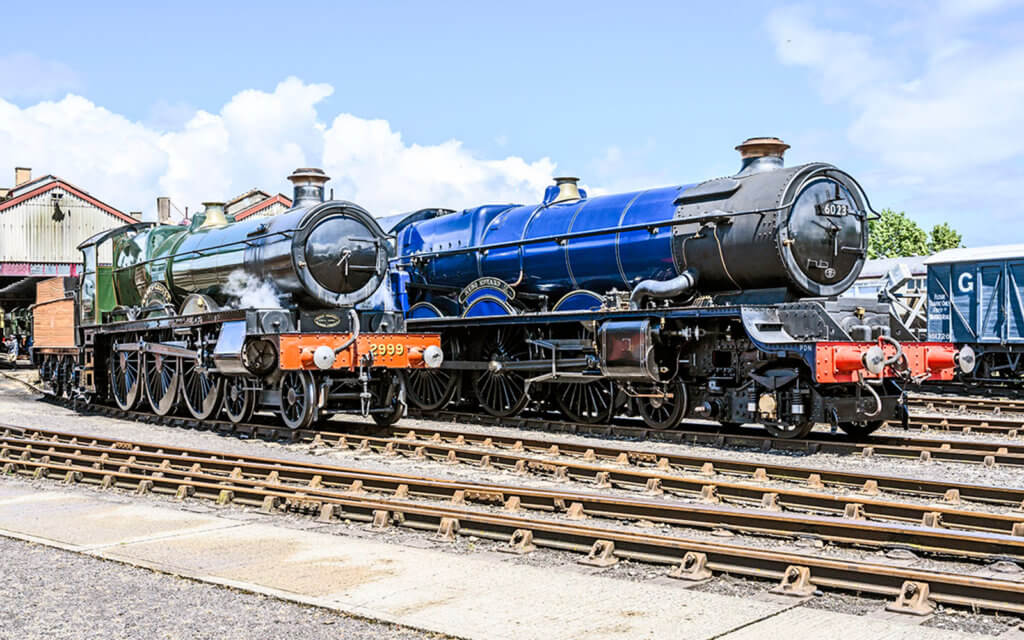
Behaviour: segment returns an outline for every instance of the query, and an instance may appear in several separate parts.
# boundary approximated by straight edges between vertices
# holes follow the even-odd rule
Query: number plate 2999
[[[370,343],[370,352],[372,355],[391,356],[402,356],[405,352],[405,346],[401,343]]]

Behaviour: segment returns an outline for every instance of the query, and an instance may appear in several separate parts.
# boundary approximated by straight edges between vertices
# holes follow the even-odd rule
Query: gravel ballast
[[[380,470],[437,476],[469,481],[488,481],[540,487],[555,486],[593,492],[593,487],[551,482],[534,476],[517,476],[466,465],[446,465],[439,462],[326,449],[241,440],[211,433],[145,424],[99,416],[80,416],[62,407],[38,401],[38,396],[13,381],[0,377],[0,422],[171,445]],[[1024,468],[986,469],[978,465],[924,463],[881,458],[869,459],[848,456],[786,454],[650,443],[631,443],[635,448],[782,463],[920,477],[1017,486],[1024,485]],[[370,529],[367,524],[342,522],[320,527],[301,515],[267,516],[266,521],[282,527],[316,528],[322,532],[368,538],[384,542],[437,549],[451,553],[495,552],[501,544],[461,537],[455,544],[436,543],[429,534],[393,528],[385,532]],[[1017,618],[990,617],[955,611],[936,616],[928,626],[995,635],[1021,622]],[[827,594],[807,606],[865,615],[885,605],[881,600],[850,595]],[[759,581],[720,576],[698,589],[743,597],[766,590],[772,585]],[[665,570],[650,566],[624,562],[601,574],[625,580],[642,581],[659,577]],[[545,551],[505,561],[546,566],[574,566],[579,554]],[[330,623],[332,637],[432,637],[417,635],[389,635],[385,633],[417,633],[377,624],[383,635],[357,635],[360,631],[345,633],[339,623]],[[877,551],[829,548],[819,551],[817,555],[861,559],[876,559]],[[732,536],[728,543],[744,543],[759,547],[789,547],[792,540]],[[527,437],[543,437],[555,440],[609,444],[607,440],[560,435],[526,433]],[[268,602],[273,600],[159,575],[161,579],[183,582],[185,591],[194,585]],[[245,633],[249,637],[306,637],[290,624],[282,635],[269,626],[267,634]],[[142,634],[137,637],[200,637],[184,625],[169,634]],[[0,615],[9,615],[8,584],[0,583]],[[311,615],[333,615],[342,621],[361,622],[326,612],[278,602]],[[429,433],[431,421],[407,420],[402,426]],[[256,514],[248,508],[231,507],[217,512],[223,516]],[[458,425],[467,430],[514,434],[516,430]],[[686,531],[687,537],[716,540],[714,532]],[[639,526],[633,522],[600,523],[625,530]],[[170,499],[150,495],[142,500],[172,506]],[[226,614],[225,603],[209,607],[208,615]],[[208,507],[194,502],[187,506],[174,503],[174,507],[205,511]],[[53,483],[10,479],[42,488],[54,487]],[[112,564],[90,558],[84,559],[102,565],[93,571],[102,572]],[[17,637],[42,637],[32,629],[18,632]],[[95,634],[99,637],[136,637],[117,632]],[[0,567],[6,563],[7,547],[0,544]],[[928,567],[934,560],[921,558],[916,566]],[[186,606],[201,599],[181,597]],[[633,492],[612,490],[601,493],[628,494]],[[98,491],[89,486],[71,490]],[[979,505],[963,505],[967,508],[988,509]],[[964,566],[965,573],[978,569]],[[237,637],[220,633],[214,637]],[[46,581],[40,580],[40,595]],[[127,587],[121,593],[133,594]],[[919,501],[903,496],[909,502]]]

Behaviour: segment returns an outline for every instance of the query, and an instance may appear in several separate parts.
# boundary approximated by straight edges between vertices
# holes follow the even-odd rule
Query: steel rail
[[[977,433],[1017,437],[1024,433],[1024,422],[1021,417],[1011,418],[999,416],[969,416],[936,414],[930,415],[917,414],[910,416],[908,428],[922,431],[935,430],[965,433]]]
[[[630,520],[641,519],[673,525],[701,528],[725,528],[745,533],[816,537],[838,543],[878,546],[903,545],[924,552],[981,558],[997,555],[1024,559],[1024,515],[1018,517],[945,510],[949,516],[983,521],[1000,533],[954,530],[940,527],[943,512],[917,507],[925,526],[866,521],[863,507],[845,510],[843,520],[811,514],[782,513],[777,509],[752,511],[720,506],[688,504],[661,500],[610,497],[590,493],[529,488],[487,483],[469,483],[425,477],[245,456],[222,456],[213,452],[132,444],[128,451],[125,443],[115,442],[101,446],[81,442],[64,434],[66,441],[3,437],[0,441],[0,459],[10,460],[11,468],[33,459],[47,463],[90,464],[93,469],[112,469],[157,472],[161,477],[175,473],[189,479],[213,474],[242,482],[248,480],[259,483],[272,474],[277,482],[290,482],[313,487],[383,491],[439,499],[509,505],[508,499],[516,498],[522,507],[554,512],[575,509],[577,514]],[[896,504],[887,506],[898,509],[913,506]]]
[[[807,453],[859,454],[985,464],[990,466],[995,464],[1024,466],[1024,445],[996,442],[910,438],[894,436],[871,436],[864,442],[854,442],[844,435],[816,432],[813,439],[794,440],[774,438],[754,429],[735,432],[723,432],[717,427],[691,431],[675,430],[664,431],[621,425],[592,425],[538,417],[519,417],[499,419],[484,415],[446,411],[432,415],[452,421],[587,435],[635,438],[679,444],[692,444],[719,447],[753,447],[767,451],[775,449]],[[157,416],[146,412],[128,411],[100,404],[90,410],[95,413],[153,424],[193,428],[240,436],[292,442],[309,441],[319,432],[309,429],[294,431],[279,425],[260,423],[235,424],[225,420],[210,419],[202,421],[186,416]],[[341,419],[321,424],[323,429],[373,429],[367,423]],[[412,415],[427,416],[412,410]],[[1003,434],[1015,437],[1014,431]]]
[[[648,469],[618,468],[578,462],[547,462],[530,456],[511,453],[495,453],[446,444],[436,441],[422,442],[405,438],[377,438],[360,436],[352,439],[339,435],[330,445],[385,455],[406,455],[453,463],[472,464],[545,477],[594,483],[598,488],[616,487],[622,489],[693,496],[709,503],[728,503],[777,510],[786,510],[857,517],[872,520],[940,524],[947,527],[1011,534],[1020,529],[1024,516],[1006,515],[952,508],[959,500],[958,494],[945,495],[946,505],[924,505],[898,502],[876,498],[876,492],[846,495],[768,486],[759,481],[743,483],[706,475],[699,477],[680,476],[659,465]],[[207,451],[136,444],[118,459],[145,456],[161,459],[172,453],[188,452],[191,456],[204,456],[222,471],[234,469],[233,460]],[[118,446],[117,440],[83,437],[81,442],[69,433],[28,431],[29,441],[48,449],[58,444],[79,450],[84,446]],[[305,463],[304,468],[328,472],[348,470],[343,467]],[[248,456],[249,460],[277,469],[282,463],[278,460]],[[629,464],[644,464],[648,462],[633,458]],[[319,444],[328,444],[321,438]]]
[[[220,504],[236,503],[262,506],[270,512],[282,507],[317,513],[326,522],[339,517],[372,522],[379,526],[397,525],[423,530],[435,530],[449,540],[458,535],[472,535],[495,540],[509,540],[513,548],[524,552],[535,546],[590,553],[591,557],[608,562],[621,558],[656,564],[679,564],[678,575],[686,576],[687,567],[766,579],[783,579],[795,571],[806,570],[808,583],[821,588],[839,589],[893,596],[908,591],[908,583],[913,583],[913,589],[927,588],[930,599],[938,603],[1018,613],[1024,613],[1024,582],[995,578],[842,559],[834,559],[740,545],[719,544],[660,534],[639,533],[581,523],[526,517],[518,514],[487,512],[462,507],[415,504],[399,499],[383,499],[326,491],[313,486],[290,486],[221,476],[190,478],[166,468],[140,473],[124,464],[115,471],[90,464],[62,465],[41,459],[16,462],[20,474],[32,469],[34,476],[62,475],[66,482],[92,482],[103,486],[173,494],[177,496],[214,499]]]
[[[714,424],[685,423],[678,429],[660,430],[614,422],[610,424],[577,423],[541,416],[524,415],[500,418],[481,413],[451,410],[428,412],[410,409],[410,416],[426,419],[584,435],[656,441],[678,444],[697,444],[721,447],[727,446],[760,448],[767,451],[774,449],[813,454],[821,452],[847,454],[877,445],[890,446],[912,446],[941,449],[957,447],[965,451],[984,451],[992,455],[1001,455],[1005,453],[1024,454],[1024,446],[998,442],[946,440],[915,437],[884,436],[872,435],[860,442],[852,440],[849,436],[821,431],[812,432],[807,438],[797,439],[775,438],[756,427],[742,427],[730,430]],[[1024,423],[1020,430],[999,428],[989,431],[986,423],[980,419],[971,424],[955,423],[958,417],[940,416],[911,417],[911,426],[917,425],[919,432],[931,429],[994,434],[1013,439],[1024,433]],[[976,461],[973,456],[964,456],[966,460],[957,460],[953,454],[946,454],[949,461]]]
[[[627,458],[653,463],[665,457],[669,466],[701,469],[710,462],[715,471],[745,475],[756,475],[778,480],[819,483],[847,488],[863,487],[869,482],[880,490],[914,494],[941,498],[954,489],[961,498],[1024,507],[1024,488],[1000,487],[943,481],[933,481],[806,466],[783,465],[708,456],[695,456],[613,446],[603,446],[509,436],[476,433],[450,429],[441,429],[431,426],[427,430],[444,438],[462,438],[466,441],[481,442],[488,439],[492,445],[519,447],[542,450],[557,446],[560,453],[571,455],[587,455],[590,450],[594,456],[616,460]],[[400,433],[406,430],[392,427],[392,433]]]
[[[907,400],[910,406],[922,408],[927,410],[942,409],[965,411],[969,410],[986,411],[998,415],[1004,412],[1015,414],[1024,413],[1024,400],[1007,398],[992,398],[972,396],[948,396],[910,395]]]
[[[429,442],[410,443],[410,431],[390,427],[393,438],[379,438],[362,434],[315,432],[307,435],[306,443],[330,442],[335,445],[367,442],[366,449],[370,451],[370,442],[374,441],[379,449],[388,453],[427,451],[428,443],[432,454],[453,462],[465,459],[477,464],[510,465],[516,469],[540,471],[555,475],[571,471],[576,475],[602,483],[606,481],[635,486],[656,479],[668,490],[704,490],[707,484],[722,485],[717,481],[707,481],[711,475],[737,475],[765,481],[772,480],[803,483],[811,487],[854,488],[867,495],[889,492],[955,502],[964,500],[1024,508],[1024,487],[1010,487],[913,478],[812,467],[773,464],[707,456],[691,456],[613,446],[599,446],[561,441],[432,428]],[[697,473],[705,477],[698,488],[693,479],[670,474],[628,470],[562,461],[541,463],[527,456],[518,456],[519,452],[583,458],[585,462],[604,461],[624,465]],[[444,439],[461,444],[468,443],[484,447],[504,447],[503,459],[490,452],[478,452],[442,443]],[[32,428],[25,429],[0,423],[0,427],[60,436],[61,432]],[[104,439],[88,436],[98,442]],[[160,446],[161,451],[172,447]]]
[[[855,442],[840,434],[815,432],[813,439],[787,439],[775,438],[755,428],[747,428],[736,431],[723,431],[720,426],[688,424],[689,430],[658,430],[620,424],[583,424],[541,417],[523,416],[496,418],[488,415],[451,411],[425,413],[412,409],[409,413],[415,417],[583,435],[640,439],[681,444],[692,444],[719,447],[754,447],[767,451],[775,449],[813,454],[820,453],[850,454],[854,453],[912,458],[922,457],[952,462],[1017,465],[1024,464],[1024,446],[1000,442],[963,441],[885,436],[871,436],[863,442]],[[83,412],[127,419],[153,424],[208,430],[223,434],[290,442],[307,441],[315,436],[316,430],[292,430],[277,424],[251,422],[238,424],[216,419],[198,420],[188,416],[162,416],[140,411],[128,411],[107,405],[93,405],[87,408],[74,407],[71,402],[48,395],[48,399]],[[948,417],[924,417],[917,426],[971,432],[971,425],[950,425]],[[979,422],[973,430],[1015,438],[1024,431],[999,428],[989,431],[986,423]],[[324,423],[323,428],[336,427],[370,429],[369,424],[341,419]]]

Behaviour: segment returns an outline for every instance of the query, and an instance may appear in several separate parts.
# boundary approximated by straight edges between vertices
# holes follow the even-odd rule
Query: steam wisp
[[[236,270],[230,273],[221,291],[228,297],[228,307],[238,309],[279,309],[283,307],[280,301],[280,293],[271,282],[257,278],[242,270]]]

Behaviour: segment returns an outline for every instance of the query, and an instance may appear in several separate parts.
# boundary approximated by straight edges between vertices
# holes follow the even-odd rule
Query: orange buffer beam
[[[877,343],[869,342],[824,342],[816,344],[816,381],[820,383],[848,383],[871,378],[896,377],[891,367],[886,367],[880,374],[872,374],[864,365],[864,355]],[[955,372],[955,346],[949,343],[906,342],[901,344],[911,375],[935,381],[948,381],[953,379]],[[887,343],[882,343],[881,347],[886,358],[896,355],[895,347]]]
[[[341,369],[356,370],[363,355],[373,355],[373,367],[398,369],[425,368],[424,353],[428,347],[440,348],[441,339],[439,334],[398,333],[369,333],[360,335],[352,345],[336,354],[333,364],[327,369]],[[323,333],[319,334],[283,334],[279,335],[280,365],[282,370],[319,370],[313,356],[318,347],[328,347],[333,350],[340,347],[352,337],[349,333]]]

